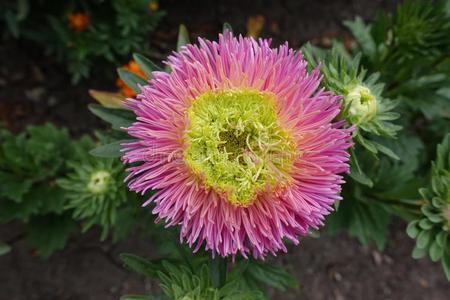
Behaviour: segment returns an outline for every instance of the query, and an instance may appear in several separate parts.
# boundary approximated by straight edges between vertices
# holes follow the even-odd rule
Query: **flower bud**
[[[102,194],[108,191],[108,185],[111,177],[110,173],[106,171],[100,170],[101,171],[94,172],[91,176],[90,180],[87,187],[90,192],[94,194]]]
[[[358,85],[349,90],[348,94],[344,97],[344,101],[346,117],[350,122],[354,124],[358,124],[366,122],[371,120],[376,115],[377,111],[377,101],[376,97],[372,94],[370,89],[362,85]]]

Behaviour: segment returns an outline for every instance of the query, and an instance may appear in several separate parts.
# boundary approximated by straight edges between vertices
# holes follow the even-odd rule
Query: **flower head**
[[[89,27],[90,23],[90,16],[86,13],[82,12],[78,12],[76,13],[70,13],[68,16],[69,21],[69,25],[74,31],[79,32],[83,31]]]
[[[116,160],[110,158],[98,159],[86,154],[88,150],[96,146],[90,138],[82,138],[75,146],[75,152],[78,154],[67,164],[70,171],[66,176],[57,180],[57,184],[66,191],[67,202],[64,208],[73,210],[73,218],[83,221],[83,229],[86,230],[96,223],[103,227],[102,238],[106,238],[110,228],[115,224],[118,209],[126,200],[127,191],[126,186],[123,182],[124,176],[124,168],[122,164]]]
[[[137,114],[137,121],[127,130],[137,141],[123,145],[124,162],[135,164],[129,168],[129,188],[142,193],[150,189],[158,190],[145,204],[155,203],[153,213],[167,222],[167,226],[181,225],[181,237],[197,250],[203,245],[214,253],[222,256],[251,253],[257,258],[280,250],[287,251],[282,239],[288,238],[297,244],[299,236],[307,235],[310,229],[323,224],[324,217],[332,210],[332,204],[340,198],[339,194],[343,181],[339,173],[348,171],[348,155],[346,151],[350,144],[351,129],[342,129],[343,122],[334,123],[333,119],[340,113],[340,98],[327,91],[319,90],[320,76],[318,69],[308,74],[303,56],[284,45],[276,49],[270,48],[270,41],[239,37],[227,32],[216,43],[199,38],[199,45],[187,45],[167,59],[172,73],[154,72],[154,77],[135,99],[127,99],[127,105]]]

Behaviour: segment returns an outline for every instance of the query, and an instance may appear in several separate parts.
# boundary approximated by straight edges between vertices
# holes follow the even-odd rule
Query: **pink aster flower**
[[[347,150],[350,146],[351,130],[342,128],[343,122],[332,122],[340,111],[340,98],[319,88],[320,76],[318,68],[309,74],[301,53],[288,48],[287,44],[276,49],[270,48],[270,41],[239,37],[227,33],[219,36],[218,43],[199,38],[199,45],[187,45],[169,57],[167,63],[171,69],[171,73],[153,72],[154,77],[135,99],[127,99],[128,106],[136,113],[137,121],[127,130],[137,141],[123,145],[125,163],[133,163],[127,179],[131,190],[143,193],[150,189],[158,190],[144,205],[154,203],[153,213],[168,226],[181,225],[180,239],[195,247],[195,252],[204,244],[206,249],[222,256],[241,254],[245,257],[250,253],[255,257],[263,257],[269,253],[275,254],[278,250],[287,251],[282,239],[286,238],[297,244],[300,236],[307,235],[309,230],[323,224],[324,218],[332,209],[332,204],[339,199],[343,178],[338,174],[349,170]]]

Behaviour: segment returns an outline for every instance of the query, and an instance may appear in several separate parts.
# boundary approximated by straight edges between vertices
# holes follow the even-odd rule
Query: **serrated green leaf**
[[[126,267],[138,273],[148,277],[155,277],[157,276],[157,272],[161,270],[161,266],[149,260],[132,254],[125,253],[121,254],[120,253],[120,258]]]
[[[374,41],[370,31],[370,26],[365,24],[361,17],[357,16],[354,21],[344,21],[344,25],[350,29],[352,33],[355,37],[357,41],[362,50],[367,56],[372,57],[376,54],[376,45]]]
[[[257,261],[251,261],[246,270],[246,272],[257,280],[274,287],[283,291],[287,288],[298,288],[298,281],[283,268],[279,266],[273,264],[265,263]]]
[[[76,224],[68,214],[58,215],[51,214],[49,215],[44,215],[31,218],[28,228],[28,236],[27,236],[29,244],[36,249],[37,253],[45,258],[51,255],[55,251],[63,248],[72,232],[76,229]]]
[[[29,179],[19,178],[21,177],[16,177],[12,174],[8,174],[0,171],[0,183],[1,181],[0,190],[0,196],[5,197],[11,199],[16,202],[21,202],[24,196],[30,189],[33,183],[33,181]]]

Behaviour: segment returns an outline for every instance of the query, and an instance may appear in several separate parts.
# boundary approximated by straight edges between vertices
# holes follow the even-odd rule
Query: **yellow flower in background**
[[[260,34],[263,28],[265,23],[265,19],[264,16],[260,15],[255,15],[257,16],[250,16],[247,20],[246,29],[247,27],[247,36],[249,36],[255,38],[259,37]]]
[[[90,17],[87,13],[81,12],[78,12],[74,13],[70,13],[68,16],[69,24],[70,28],[77,32],[81,32],[88,28],[90,24]]]
[[[152,0],[151,0],[148,5],[149,9],[151,12],[155,12],[158,11],[159,7],[159,5],[158,1]]]

